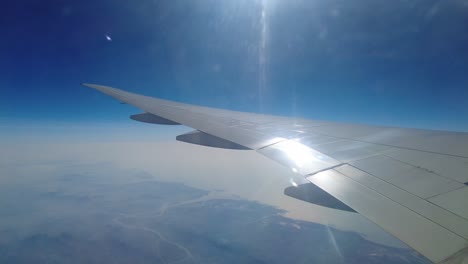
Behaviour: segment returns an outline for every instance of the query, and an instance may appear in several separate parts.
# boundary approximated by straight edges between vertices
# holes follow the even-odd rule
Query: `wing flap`
[[[331,169],[317,173],[306,178],[311,182],[337,198],[358,212],[379,225],[386,231],[395,236],[427,257],[432,261],[436,262],[440,262],[459,251],[467,246],[467,240],[412,210],[369,187],[343,174],[335,169]]]
[[[426,218],[463,237],[468,240],[468,221],[444,208],[436,205],[413,194],[383,180],[350,165],[344,165],[334,169],[338,172],[361,184],[402,205],[410,209]]]

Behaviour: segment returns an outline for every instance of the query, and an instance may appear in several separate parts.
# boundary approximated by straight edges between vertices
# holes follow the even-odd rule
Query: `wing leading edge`
[[[95,89],[120,101],[134,106],[169,123],[186,125],[201,132],[254,150],[302,175],[311,182],[380,226],[434,262],[440,262],[455,256],[459,259],[467,258],[468,234],[468,153],[468,133],[464,133],[370,126],[319,121],[240,112],[190,105],[136,94],[109,87],[92,84],[82,85]]]

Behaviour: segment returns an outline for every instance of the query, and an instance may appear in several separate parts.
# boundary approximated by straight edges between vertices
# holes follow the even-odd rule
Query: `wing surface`
[[[302,175],[308,180],[380,226],[434,262],[440,262],[454,255],[466,257],[468,242],[468,133],[452,132],[350,124],[240,112],[190,105],[136,94],[105,86],[90,84],[82,84],[115,98],[120,101],[137,107],[148,113],[174,123],[186,125],[204,133],[226,140],[254,150]]]

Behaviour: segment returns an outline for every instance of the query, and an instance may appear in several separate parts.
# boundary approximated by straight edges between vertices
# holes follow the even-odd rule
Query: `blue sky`
[[[342,121],[399,126],[468,131],[468,36],[468,0],[435,1],[431,0],[395,1],[373,0],[344,1],[336,0],[264,0],[132,1],[114,0],[92,1],[32,1],[10,1],[3,3],[0,12],[0,72],[0,122],[13,125],[44,123],[48,124],[105,123],[128,125],[128,116],[139,111],[79,85],[83,82],[103,84],[153,96],[185,102],[229,109]]]

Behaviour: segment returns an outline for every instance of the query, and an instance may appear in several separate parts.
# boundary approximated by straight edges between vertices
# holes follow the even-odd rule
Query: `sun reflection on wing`
[[[320,155],[316,155],[318,154],[310,148],[298,142],[294,141],[288,141],[284,143],[286,144],[281,144],[278,148],[282,151],[287,155],[289,159],[295,163],[298,168],[302,168],[305,164],[314,160],[322,160],[324,156]]]
[[[306,175],[312,174],[322,170],[340,165],[343,162],[332,158],[316,150],[315,149],[295,140],[284,140],[261,149],[258,152],[271,158],[291,169],[295,173]]]
[[[298,183],[292,178],[290,178],[290,181],[291,185],[295,186],[293,187],[298,187]]]

